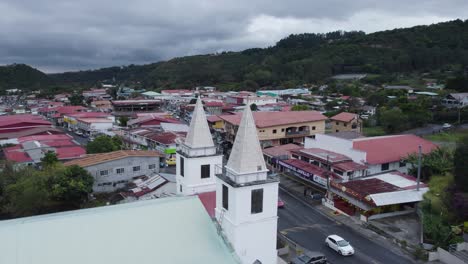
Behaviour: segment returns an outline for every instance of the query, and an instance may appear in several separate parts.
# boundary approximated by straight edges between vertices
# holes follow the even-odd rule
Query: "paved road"
[[[81,136],[77,135],[73,132],[68,131],[66,128],[58,126],[56,126],[56,128],[61,130],[65,133],[73,137],[73,139],[81,145],[84,146],[88,143],[88,138],[85,138]]]
[[[398,264],[414,263],[414,262],[387,249],[389,241],[385,241],[381,244],[340,223],[336,222],[325,216],[316,209],[304,203],[280,189],[280,196],[286,204],[285,208],[278,210],[279,220],[278,229],[290,239],[311,251],[319,251],[325,254],[331,263],[348,263],[363,264],[367,263]],[[341,256],[327,247],[324,243],[325,237],[331,234],[336,234],[341,236],[348,240],[355,249],[356,252],[354,256],[346,257]]]

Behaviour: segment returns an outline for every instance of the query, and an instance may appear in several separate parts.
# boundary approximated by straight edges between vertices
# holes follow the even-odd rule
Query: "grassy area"
[[[363,133],[364,135],[369,137],[376,136],[381,136],[386,134],[382,127],[378,126],[374,127],[364,127],[363,129]]]
[[[468,130],[452,130],[454,131],[449,131],[436,134],[430,135],[425,136],[425,138],[432,141],[441,142],[455,142],[459,141],[462,137],[468,135]]]
[[[425,200],[427,200],[432,208],[433,211],[438,212],[445,215],[449,215],[449,212],[444,200],[448,199],[447,198],[447,188],[452,185],[453,181],[453,175],[437,176],[433,175],[428,184],[430,189],[424,196]]]

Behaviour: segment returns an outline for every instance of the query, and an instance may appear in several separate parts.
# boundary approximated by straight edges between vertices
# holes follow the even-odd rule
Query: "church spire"
[[[193,112],[192,119],[191,118],[190,128],[185,141],[185,145],[191,148],[211,148],[215,146],[213,142],[212,137],[207,121],[205,113],[201,99],[198,97],[195,108]]]
[[[237,174],[244,174],[255,173],[260,171],[265,172],[267,170],[260,145],[257,133],[257,129],[255,123],[252,112],[249,105],[246,105],[237,133],[235,140],[226,168]]]

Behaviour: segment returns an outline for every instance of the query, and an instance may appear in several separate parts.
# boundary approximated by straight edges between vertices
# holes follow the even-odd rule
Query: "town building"
[[[263,156],[257,132],[257,127],[249,106],[247,106],[243,113],[229,160],[223,169],[217,172],[216,187],[216,206],[215,210],[216,218],[224,233],[243,263],[277,263],[276,238],[278,217],[277,212],[278,189],[279,181],[278,177],[269,174]]]
[[[215,181],[215,172],[216,166],[220,167],[223,163],[223,155],[217,152],[217,148],[214,144],[206,118],[201,99],[198,97],[190,124],[190,129],[184,142],[179,147],[176,156],[176,168],[177,190],[178,194],[187,195],[191,195],[201,193],[213,192],[216,188]]]
[[[107,153],[92,154],[85,157],[64,163],[65,166],[77,165],[87,170],[94,178],[94,182],[93,191],[98,193],[105,192],[112,192],[117,190],[126,186],[127,183],[141,176],[151,176],[159,172],[159,166],[161,154],[155,151],[129,150],[121,150]]]
[[[410,165],[405,162],[409,154],[418,154],[418,145],[421,145],[423,154],[429,153],[437,148],[437,145],[429,141],[414,135],[397,135],[374,137],[368,137],[351,139],[341,138],[326,134],[319,134],[314,138],[306,138],[304,148],[317,148],[335,152],[351,158],[353,162],[365,165],[368,167],[365,175],[372,175],[395,170],[403,173],[407,173]]]
[[[442,100],[442,103],[445,107],[450,108],[459,108],[464,107],[468,105],[468,93],[452,93],[448,95],[447,95],[445,99]]]
[[[89,134],[92,130],[96,131],[100,131],[105,130],[112,128],[112,124],[115,122],[115,117],[107,113],[103,112],[81,112],[77,113],[65,114],[63,117],[63,123],[64,127],[68,127],[70,131],[76,131],[81,130]]]
[[[292,143],[302,144],[305,137],[312,137],[318,134],[325,132],[325,123],[326,117],[320,113],[315,111],[293,111],[291,112],[254,112],[253,114],[257,128],[257,131],[262,147],[274,146]],[[238,113],[233,115],[222,115],[218,117],[223,119],[225,123],[226,140],[228,141],[233,142],[241,119],[241,114]]]
[[[111,112],[112,110],[112,105],[110,100],[93,100],[90,105],[90,106],[94,111],[107,112]]]
[[[426,184],[418,183],[414,177],[397,172],[388,172],[382,174],[361,178],[346,182],[335,181],[331,181],[328,191],[327,199],[325,200],[324,205],[350,216],[358,216],[362,221],[366,221],[388,217],[416,213],[416,204],[423,200],[423,196],[429,189]]]
[[[294,88],[294,89],[274,90],[260,90],[256,92],[258,96],[269,96],[273,97],[288,96],[310,95],[309,89],[305,88]]]
[[[362,121],[359,116],[359,115],[352,113],[343,112],[331,117],[330,116],[331,130],[334,132],[352,131],[356,132],[361,133],[362,127]]]
[[[114,113],[115,112],[131,113],[138,112],[154,112],[160,109],[162,102],[161,100],[147,100],[149,99],[141,100],[136,99],[134,100],[115,100],[111,101]]]
[[[63,134],[58,134],[54,135],[40,135],[21,137],[17,139],[17,145],[10,147],[4,148],[5,159],[16,163],[17,166],[28,165],[33,165],[40,164],[42,159],[48,151],[52,151],[56,153],[58,160],[65,161],[79,158],[84,156],[86,153],[85,149],[76,142],[69,135]]]

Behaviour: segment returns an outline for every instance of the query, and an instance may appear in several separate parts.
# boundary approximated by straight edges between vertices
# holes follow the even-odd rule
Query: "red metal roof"
[[[32,160],[26,153],[22,151],[22,149],[20,145],[18,145],[10,147],[3,149],[6,160],[8,160],[18,162],[20,163],[25,162],[32,161]]]
[[[186,133],[180,133],[168,132],[165,132],[154,135],[148,137],[148,138],[157,142],[167,145],[174,144],[176,139],[182,137],[184,137]]]
[[[353,171],[364,170],[368,168],[368,166],[353,162],[354,161],[349,161],[345,162],[342,162],[333,164],[332,166],[338,169],[345,171]]]
[[[349,157],[345,155],[331,151],[319,148],[306,148],[304,149],[292,151],[295,153],[300,155],[304,155],[304,153],[306,157],[312,157],[317,158],[323,161],[327,161],[327,160],[332,163],[345,161],[349,161],[353,160]]]
[[[283,162],[290,165],[309,173],[320,177],[325,179],[326,178],[325,174],[329,171],[325,169],[309,163],[308,162],[296,159],[289,159],[287,160],[280,160]],[[330,177],[336,179],[342,179],[339,176],[331,172],[330,173]]]
[[[350,122],[354,119],[357,119],[358,117],[358,115],[354,113],[342,112],[330,118],[331,120],[345,122]]]
[[[263,153],[266,155],[273,157],[281,156],[286,155],[290,155],[290,151],[295,150],[302,149],[302,147],[295,144],[286,144],[284,145],[283,145],[267,148],[263,150]]]
[[[217,122],[222,120],[221,118],[215,115],[211,115],[213,116],[208,116],[207,119],[208,122]]]
[[[289,111],[287,112],[254,112],[253,114],[255,121],[257,127],[259,128],[275,126],[292,124],[325,120],[327,118],[318,111]],[[233,115],[224,115],[220,116],[220,118],[232,124],[236,125],[240,125],[241,116],[241,112]]]
[[[24,123],[40,125],[50,125],[52,124],[48,121],[43,119],[41,116],[28,114],[20,114],[16,115],[8,115],[0,116],[0,128],[5,127],[10,127]]]
[[[86,108],[82,106],[61,106],[59,107],[53,108],[53,111],[55,111],[60,115],[70,114],[86,110]]]
[[[57,148],[56,150],[57,156],[59,160],[65,159],[69,159],[78,158],[83,156],[86,155],[86,150],[83,148],[79,146],[75,146],[71,147],[65,147]]]
[[[409,154],[418,153],[418,146],[421,145],[423,154],[429,153],[438,147],[436,144],[417,136],[413,135],[397,135],[393,136],[388,136],[364,138],[353,139],[353,148],[367,153],[366,158],[367,163],[372,164],[380,164],[399,161],[406,158]]]
[[[224,103],[220,102],[213,101],[209,101],[209,102],[204,103],[204,106],[209,107],[220,107],[224,106]]]
[[[212,192],[203,193],[197,194],[197,195],[208,213],[212,218],[215,217],[216,197],[216,191],[214,191]]]

